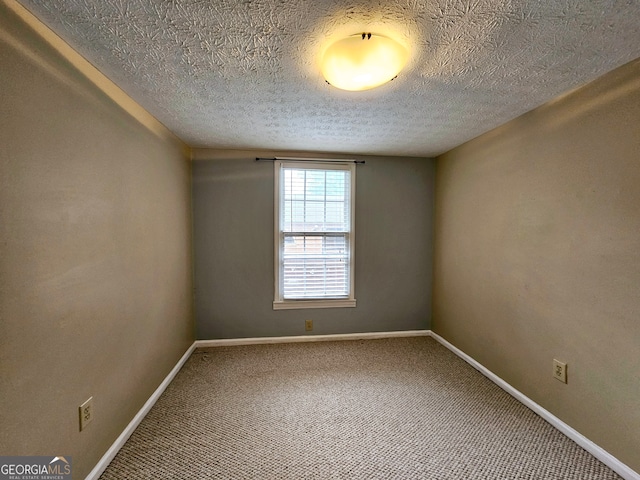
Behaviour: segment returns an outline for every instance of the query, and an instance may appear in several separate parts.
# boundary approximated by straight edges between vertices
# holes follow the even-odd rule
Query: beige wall
[[[0,455],[69,455],[73,458],[74,478],[85,477],[194,340],[191,290],[190,164],[184,145],[167,135],[162,138],[134,120],[0,3]],[[94,397],[95,420],[84,432],[78,432],[78,406],[90,396]]]
[[[640,61],[635,61],[576,91],[527,114],[440,157],[437,162],[433,329],[438,333],[636,471],[640,471],[640,197]],[[553,357],[568,363],[569,381],[566,386],[551,377]]]

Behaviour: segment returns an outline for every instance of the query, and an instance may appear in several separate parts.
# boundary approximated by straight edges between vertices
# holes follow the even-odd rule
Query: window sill
[[[356,307],[356,299],[327,299],[325,300],[295,300],[273,301],[273,310],[305,309],[330,308],[349,308]]]

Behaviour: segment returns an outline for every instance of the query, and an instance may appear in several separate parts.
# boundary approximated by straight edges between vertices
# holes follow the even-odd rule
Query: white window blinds
[[[352,183],[354,172],[353,165],[335,164],[307,164],[279,162],[279,190],[276,195],[278,201],[279,225],[277,234],[278,248],[277,280],[278,286],[276,300],[347,299],[352,298]]]

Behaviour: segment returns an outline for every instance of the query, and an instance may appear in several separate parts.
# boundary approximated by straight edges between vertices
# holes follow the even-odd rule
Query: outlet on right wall
[[[634,470],[640,473],[640,249],[640,59],[623,66],[593,82],[532,111],[441,156],[437,159],[433,312],[433,330]],[[567,385],[553,379],[553,358],[566,362],[569,374]]]

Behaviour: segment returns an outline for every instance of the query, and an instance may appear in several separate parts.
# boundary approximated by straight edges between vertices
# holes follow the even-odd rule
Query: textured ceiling
[[[189,145],[195,147],[292,150],[389,155],[432,156],[444,152],[614,68],[640,56],[640,0],[403,0],[399,1],[337,0],[20,0],[31,11]],[[367,92],[344,92],[327,85],[319,72],[318,59],[327,43],[333,39],[364,31],[391,35],[411,49],[411,63],[393,82]]]

